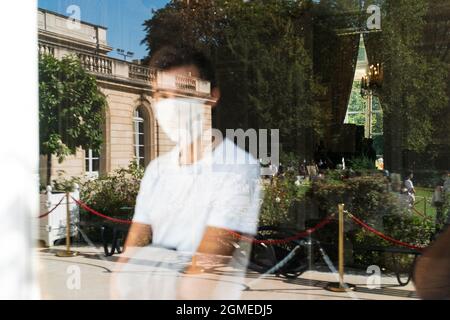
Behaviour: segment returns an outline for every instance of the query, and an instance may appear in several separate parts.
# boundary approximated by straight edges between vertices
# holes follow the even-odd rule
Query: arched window
[[[134,125],[134,155],[137,162],[140,166],[145,167],[147,163],[147,159],[146,154],[149,154],[146,151],[147,140],[146,137],[146,124],[147,126],[144,110],[140,107],[135,110],[133,119]]]

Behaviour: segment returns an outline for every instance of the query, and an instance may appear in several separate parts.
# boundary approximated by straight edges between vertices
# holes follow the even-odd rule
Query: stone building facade
[[[155,93],[187,98],[192,102],[186,107],[203,109],[204,114],[202,128],[201,149],[209,148],[211,144],[211,106],[212,102],[210,83],[186,74],[173,75],[143,66],[138,62],[129,62],[112,58],[107,55],[112,49],[107,42],[107,28],[85,22],[75,23],[64,16],[39,8],[38,15],[39,54],[50,54],[58,58],[68,55],[77,55],[85,69],[96,77],[99,88],[107,100],[104,129],[104,144],[100,154],[95,154],[91,151],[79,149],[75,155],[68,158],[60,164],[55,156],[52,160],[52,180],[61,175],[66,177],[104,174],[129,165],[131,161],[138,160],[142,166],[146,166],[150,161],[172,149],[177,143],[168,138],[158,125],[154,115],[153,100]],[[40,175],[45,177],[46,167],[46,157],[41,155]],[[173,119],[176,128],[177,119]]]

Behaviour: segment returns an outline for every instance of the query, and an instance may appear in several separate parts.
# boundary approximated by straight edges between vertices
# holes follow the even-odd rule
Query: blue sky
[[[42,8],[66,15],[70,15],[70,12],[66,12],[68,7],[72,5],[76,5],[80,7],[81,16],[80,20],[108,27],[108,42],[114,49],[119,48],[136,53],[132,59],[138,59],[143,58],[146,54],[146,49],[145,45],[140,45],[140,41],[146,36],[142,24],[144,21],[152,16],[152,9],[155,10],[165,6],[168,0],[38,0],[38,6]],[[114,51],[109,56],[120,58]]]

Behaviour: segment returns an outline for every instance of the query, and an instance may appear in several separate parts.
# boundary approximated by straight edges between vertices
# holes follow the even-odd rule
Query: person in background
[[[415,196],[416,192],[412,180],[414,176],[412,172],[409,172],[404,182],[404,186],[407,190],[407,192],[411,202],[411,205],[414,205],[415,201]]]
[[[306,177],[307,175],[306,160],[303,160],[303,162],[299,162],[298,174],[303,177]]]
[[[444,209],[445,200],[444,197],[444,189],[443,185],[445,181],[446,180],[442,179],[441,180],[435,188],[432,198],[431,204],[436,210],[435,226],[436,230],[435,231],[437,235],[445,222]]]
[[[376,161],[376,167],[378,170],[383,171],[384,169],[384,161],[382,157],[379,157]]]
[[[313,159],[308,166],[307,164],[307,170],[310,180],[312,180],[318,175],[319,169],[316,163],[315,163]]]
[[[402,188],[400,192],[398,197],[399,199],[401,208],[406,208],[411,209],[413,206],[413,202],[409,193],[408,192],[407,188]]]
[[[280,161],[277,173],[277,176],[282,176],[284,173],[284,167],[282,163]]]
[[[450,173],[449,171],[445,171],[442,178],[443,182],[443,192],[449,194],[450,192]]]
[[[444,202],[443,211],[443,215],[445,223],[450,226],[450,173],[449,171],[445,171],[443,175],[443,189],[442,187],[443,193]],[[446,221],[445,221],[445,217],[446,217]]]
[[[326,165],[325,161],[322,160],[322,158],[320,158],[318,164],[318,168],[321,169],[325,169]]]

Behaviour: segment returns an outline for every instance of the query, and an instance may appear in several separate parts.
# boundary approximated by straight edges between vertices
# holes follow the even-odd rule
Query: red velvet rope
[[[49,211],[46,213],[39,216],[38,215],[38,219],[41,219],[49,215],[55,210],[56,210],[56,208],[60,206],[63,201],[65,197],[64,195],[61,200],[60,200],[58,204]]]
[[[225,230],[233,236],[241,240],[248,242],[259,244],[282,244],[297,240],[305,237],[310,235],[323,227],[331,222],[333,215],[331,215],[320,222],[315,226],[293,236],[286,238],[282,239],[266,240],[261,240],[248,237],[242,235],[238,233],[228,229]],[[391,237],[384,234],[365,223],[361,220],[349,213],[348,213],[351,219],[365,229],[373,233],[383,239],[392,243],[405,247],[419,251],[426,249],[424,247],[420,247],[397,240]],[[72,198],[80,207],[93,214],[100,217],[113,222],[124,224],[131,224],[133,221],[119,219],[107,216],[96,211],[83,202],[72,197]],[[62,202],[63,198],[60,202],[52,211]]]
[[[290,237],[282,239],[266,240],[260,240],[244,236],[238,233],[228,229],[225,229],[226,231],[236,238],[248,242],[258,244],[282,244],[297,240],[305,237],[310,235],[319,229],[330,223],[333,216],[334,215],[330,215],[330,216],[326,218],[320,222],[315,226],[302,232]]]
[[[303,232],[299,233],[294,236],[287,238],[283,239],[269,240],[260,240],[247,237],[244,236],[231,230],[226,229],[227,232],[231,234],[235,237],[245,241],[254,243],[263,244],[281,244],[296,240],[310,235],[319,229],[330,223],[333,215],[331,215],[317,224],[317,225]],[[89,212],[95,215],[110,221],[123,224],[131,224],[133,221],[119,219],[107,216],[96,211],[83,202],[72,197],[72,198],[80,207]]]
[[[130,220],[124,220],[111,217],[100,213],[91,208],[86,204],[81,201],[76,199],[72,197],[72,198],[80,207],[89,212],[104,219],[117,223],[124,224],[130,224],[133,222]]]
[[[425,249],[424,247],[420,247],[400,241],[393,238],[389,236],[385,235],[379,231],[368,225],[353,215],[349,213],[350,218],[355,222],[365,229],[373,233],[383,239],[390,242],[398,245],[419,251],[421,251]]]

